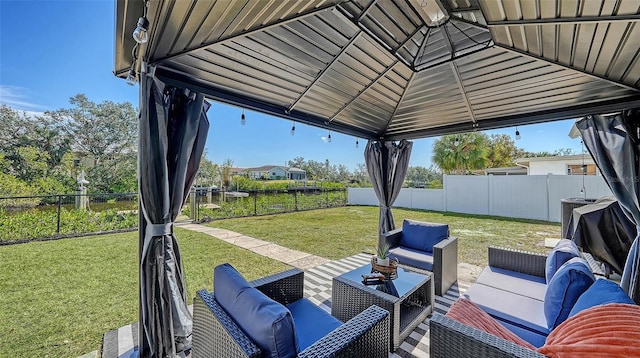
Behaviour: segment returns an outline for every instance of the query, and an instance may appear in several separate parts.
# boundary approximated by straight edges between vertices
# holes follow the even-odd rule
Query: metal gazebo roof
[[[407,139],[541,122],[640,107],[640,0],[551,0],[529,1],[493,0],[364,0],[341,1],[319,0],[228,0],[208,1],[186,0],[148,0],[149,42],[140,46],[136,55],[131,34],[146,4],[138,0],[117,0],[115,75],[125,78],[131,67],[140,72],[142,60],[155,67],[155,74],[170,84],[181,85],[202,92],[213,100],[368,139]]]

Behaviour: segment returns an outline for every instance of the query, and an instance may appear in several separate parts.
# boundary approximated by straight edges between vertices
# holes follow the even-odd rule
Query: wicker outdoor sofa
[[[205,290],[199,290],[194,300],[193,354],[193,358],[208,357],[262,357],[263,353],[256,343],[242,330],[216,300],[215,291],[210,293]],[[297,353],[297,357],[353,357],[357,356],[376,357],[388,357],[390,333],[389,312],[377,306],[371,306],[358,315],[338,327],[303,350]],[[303,299],[304,272],[298,269],[294,269],[256,280],[249,283],[270,298],[281,304],[286,305]],[[320,315],[327,314],[321,308],[316,306],[321,311]]]
[[[456,321],[437,313],[432,316],[430,323],[430,357],[437,357],[546,357],[537,352]],[[488,266],[542,278],[542,280],[545,276],[546,255],[515,250],[492,247],[488,248]],[[501,297],[495,297],[499,301]]]

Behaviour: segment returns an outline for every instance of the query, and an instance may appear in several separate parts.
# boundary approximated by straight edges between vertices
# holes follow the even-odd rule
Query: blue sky
[[[69,107],[69,98],[82,92],[95,102],[109,100],[117,102],[129,101],[138,107],[138,86],[130,87],[112,74],[114,61],[115,1],[92,0],[74,1],[48,0],[37,1],[23,0],[18,1],[0,0],[0,103],[22,110],[39,112]],[[326,158],[333,164],[344,164],[351,169],[364,162],[363,151],[366,141],[361,139],[359,148],[355,147],[356,138],[331,132],[332,142],[326,143],[328,131],[297,123],[295,137],[289,134],[292,122],[246,110],[247,125],[240,125],[241,108],[214,103],[208,113],[212,125],[207,141],[208,158],[218,164],[229,158],[239,167],[250,167],[271,164],[280,165],[295,157],[324,162]],[[518,127],[522,137],[515,144],[525,150],[535,152],[571,148],[576,154],[581,152],[580,140],[567,137],[573,120]],[[430,166],[434,138],[415,140],[410,166]],[[515,127],[487,132],[514,135]]]

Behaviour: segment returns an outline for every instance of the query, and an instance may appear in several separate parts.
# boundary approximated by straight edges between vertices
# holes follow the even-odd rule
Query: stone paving
[[[182,228],[206,234],[221,240],[264,256],[269,257],[287,264],[291,266],[305,270],[331,261],[325,258],[294,250],[269,242],[244,235],[224,229],[216,228],[212,228],[204,225],[188,223],[179,225]]]

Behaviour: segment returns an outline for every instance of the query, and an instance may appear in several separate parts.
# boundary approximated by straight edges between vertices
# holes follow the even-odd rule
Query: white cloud
[[[47,107],[31,102],[31,96],[28,94],[29,90],[23,87],[15,86],[0,85],[0,104],[6,105],[14,109],[25,111],[30,114],[41,114],[43,110],[47,110]]]
[[[328,138],[326,136],[322,136],[320,137],[321,139],[324,143],[328,143]]]

